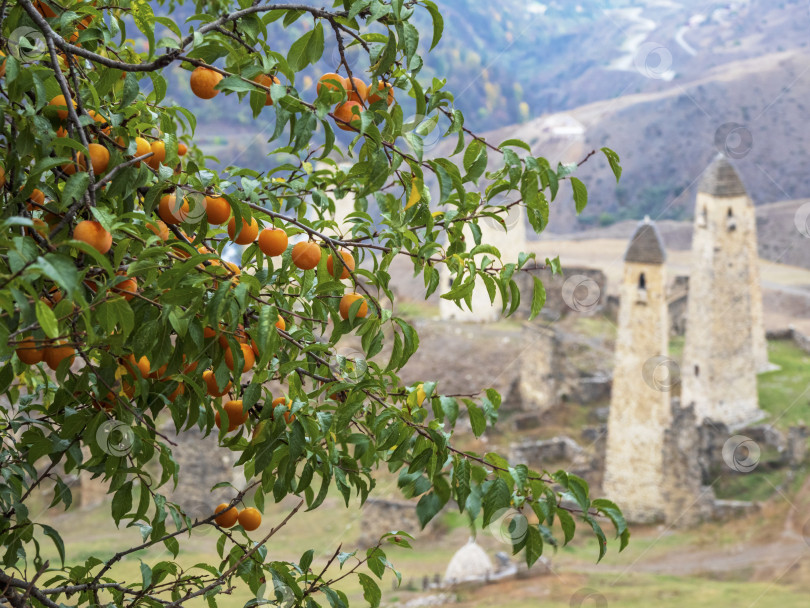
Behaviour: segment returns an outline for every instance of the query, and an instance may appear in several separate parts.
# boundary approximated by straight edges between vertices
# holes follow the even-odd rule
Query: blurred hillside
[[[756,204],[810,196],[803,166],[810,142],[805,123],[810,76],[805,70],[810,52],[806,38],[810,17],[806,0],[672,1],[646,0],[593,0],[540,2],[513,0],[492,3],[479,0],[445,0],[441,4],[445,20],[444,39],[428,54],[432,27],[426,10],[422,13],[423,83],[434,75],[445,76],[469,127],[498,141],[517,135],[531,143],[534,154],[566,162],[579,161],[589,150],[607,145],[619,152],[626,172],[618,187],[603,161],[594,159],[583,168],[583,177],[590,188],[591,204],[580,219],[565,199],[553,206],[551,229],[563,233],[649,215],[661,219],[684,219],[691,216],[694,190],[704,168],[719,150],[733,157]],[[226,165],[235,162],[265,171],[273,166],[266,139],[274,123],[273,110],[267,107],[255,122],[248,103],[231,96],[211,102],[196,99],[189,90],[187,72],[175,66],[168,95],[194,111],[198,118],[197,142]],[[314,78],[339,66],[335,41],[328,40],[323,61],[300,76],[295,85],[304,98],[314,97]],[[313,23],[306,15],[286,29],[271,25],[273,46],[282,52]],[[367,66],[359,53],[350,55],[353,72],[362,74]],[[179,22],[192,12],[183,6],[173,12]],[[399,95],[407,117],[411,110],[404,95]],[[450,153],[439,147],[431,153]]]

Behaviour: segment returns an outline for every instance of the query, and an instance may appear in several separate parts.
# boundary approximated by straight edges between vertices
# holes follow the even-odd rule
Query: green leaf
[[[439,42],[443,34],[444,24],[443,18],[439,9],[435,3],[430,0],[424,0],[423,3],[430,14],[433,22],[433,36],[431,45],[429,50],[432,50]]]
[[[422,530],[427,525],[440,510],[442,506],[441,501],[437,494],[432,491],[421,497],[417,504],[416,511]]]
[[[569,512],[561,508],[556,510],[556,514],[560,522],[564,535],[564,545],[567,545],[568,543],[574,536],[576,526],[573,518]]]
[[[64,568],[65,558],[65,548],[64,543],[61,537],[57,531],[50,526],[43,524],[37,524],[42,526],[45,535],[51,538],[59,554],[62,565]]]
[[[588,201],[588,196],[587,189],[581,180],[572,176],[570,180],[573,190],[573,194],[577,215],[578,215],[586,208]]]
[[[615,176],[618,183],[622,174],[622,168],[620,164],[620,159],[617,153],[606,147],[600,148],[606,157]]]
[[[533,284],[534,282],[529,320],[533,319],[541,312],[546,300],[546,293],[545,288],[541,280],[537,277],[533,275]]]
[[[82,197],[89,187],[89,174],[83,171],[79,171],[70,176],[65,185],[62,194],[62,203],[69,206]]]
[[[530,525],[527,530],[525,549],[526,553],[526,562],[529,569],[537,560],[542,555],[543,549],[543,541],[541,533],[537,527]]]
[[[468,403],[468,413],[472,430],[476,437],[480,437],[486,429],[486,419],[483,411],[479,407],[472,403]]]
[[[359,581],[364,591],[363,596],[372,608],[376,608],[379,606],[381,598],[381,591],[375,581],[369,576],[363,573],[358,573]]]
[[[46,303],[41,300],[37,300],[36,305],[36,314],[37,320],[48,338],[55,339],[59,334],[58,323],[55,315],[53,311]]]
[[[324,48],[324,33],[322,24],[319,22],[314,29],[305,34],[291,45],[287,57],[287,61],[291,69],[297,72],[306,67],[307,65],[316,63],[322,56]]]
[[[499,511],[510,507],[511,493],[508,486],[504,480],[499,477],[492,481],[482,500],[483,511],[483,526],[486,527],[490,525],[493,516]]]

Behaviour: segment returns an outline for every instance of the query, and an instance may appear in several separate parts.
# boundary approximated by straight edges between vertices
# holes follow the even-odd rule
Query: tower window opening
[[[698,218],[698,227],[706,227],[708,223],[708,214],[706,206],[703,206],[702,210]]]
[[[639,280],[638,287],[641,291],[646,289],[646,278],[644,273],[639,274]]]
[[[730,206],[727,211],[727,219],[726,223],[728,231],[734,231],[736,228],[736,220],[734,217],[733,212]]]
[[[695,365],[694,368],[694,373],[696,377],[698,377],[700,372],[700,370],[699,365]]]

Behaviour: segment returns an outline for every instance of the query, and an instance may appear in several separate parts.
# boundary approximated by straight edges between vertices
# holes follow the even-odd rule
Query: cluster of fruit
[[[375,85],[371,83],[367,85],[358,77],[345,78],[335,73],[326,73],[319,79],[316,91],[320,96],[322,88],[333,91],[342,92],[346,97],[346,101],[341,102],[335,107],[334,116],[337,120],[336,124],[341,130],[353,131],[358,129],[353,121],[359,120],[363,111],[370,105],[385,99],[387,106],[392,105],[395,100],[393,86],[381,80]]]
[[[367,84],[357,77],[343,77],[335,73],[327,73],[320,77],[316,89],[319,96],[323,88],[343,93],[345,100],[337,104],[333,113],[338,128],[348,131],[355,131],[359,128],[354,121],[359,120],[363,111],[370,105],[384,100],[389,107],[395,100],[392,84],[381,80],[375,85],[373,83]],[[192,71],[190,78],[190,86],[193,93],[201,99],[211,99],[221,92],[215,87],[223,80],[223,74],[209,67],[199,66]],[[261,74],[252,80],[257,84],[268,88],[273,84],[280,84],[280,80],[275,76]],[[271,95],[268,91],[265,105],[273,105]]]
[[[241,527],[246,531],[255,531],[261,524],[261,513],[256,509],[252,507],[248,507],[239,512],[235,507],[230,507],[228,503],[222,503],[216,507],[214,513],[216,516],[214,520],[219,527],[226,528],[233,527],[238,522]]]

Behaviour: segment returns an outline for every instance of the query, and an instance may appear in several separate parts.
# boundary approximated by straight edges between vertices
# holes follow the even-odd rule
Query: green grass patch
[[[762,374],[758,376],[759,403],[761,408],[768,413],[768,422],[783,430],[803,422],[808,422],[808,407],[810,403],[810,356],[792,342],[793,341],[769,341],[768,349],[770,362],[778,365],[780,369]]]

